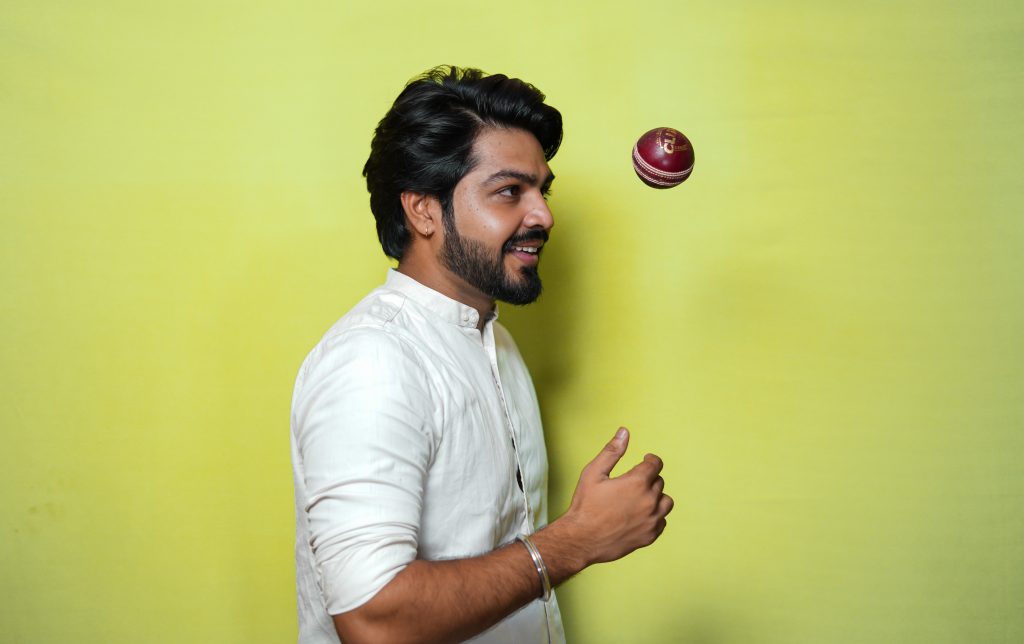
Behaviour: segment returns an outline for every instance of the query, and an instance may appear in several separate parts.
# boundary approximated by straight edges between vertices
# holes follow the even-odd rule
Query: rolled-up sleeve
[[[305,510],[319,583],[329,615],[341,614],[366,603],[416,557],[425,480],[435,449],[430,425],[433,409],[423,368],[414,350],[397,337],[380,329],[351,329],[323,344],[322,351],[307,363],[301,386],[296,390],[294,428],[307,498]]]

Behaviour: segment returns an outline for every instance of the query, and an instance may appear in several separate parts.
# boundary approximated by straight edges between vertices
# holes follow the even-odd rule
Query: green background
[[[288,449],[289,397],[299,362],[329,325],[383,278],[388,264],[379,249],[360,172],[374,126],[408,78],[436,64],[453,63],[523,77],[541,88],[566,119],[565,144],[553,162],[555,230],[541,266],[547,290],[538,305],[501,311],[533,370],[547,424],[555,512],[566,506],[579,470],[622,423],[635,433],[628,461],[656,451],[677,506],[662,540],[624,560],[586,571],[559,591],[567,632],[572,642],[683,642],[695,644],[1014,643],[1024,641],[1024,180],[1024,5],[1018,2],[512,2],[34,2],[5,0],[0,7],[0,535],[0,640],[7,642],[279,642],[294,641],[293,508]],[[632,175],[629,150],[640,133],[657,126],[674,126],[690,136],[698,157],[692,178],[672,191],[649,190]]]

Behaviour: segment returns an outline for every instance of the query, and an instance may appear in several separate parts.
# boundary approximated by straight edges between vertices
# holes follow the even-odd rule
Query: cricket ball
[[[687,179],[692,171],[694,163],[694,154],[692,146],[687,137],[677,130],[669,127],[659,127],[651,130],[642,135],[633,148],[632,159],[635,172],[642,181],[649,186],[660,189],[670,188],[680,184]]]

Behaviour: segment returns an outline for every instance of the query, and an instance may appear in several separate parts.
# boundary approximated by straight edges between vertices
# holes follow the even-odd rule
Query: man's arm
[[[365,605],[333,617],[336,628],[343,642],[440,642],[466,639],[483,631],[541,594],[541,584],[529,553],[518,541],[482,556],[458,560],[430,562],[418,560],[407,566]],[[655,541],[664,529],[674,501],[663,493],[662,461],[650,454],[627,473],[612,479],[608,475],[627,449],[628,432],[621,428],[614,439],[584,468],[567,513],[531,537],[547,567],[552,585],[558,585],[591,564],[613,561]]]

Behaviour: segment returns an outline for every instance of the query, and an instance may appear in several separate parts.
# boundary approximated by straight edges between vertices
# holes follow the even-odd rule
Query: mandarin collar
[[[464,304],[426,286],[405,274],[391,267],[388,271],[384,287],[400,293],[437,315],[446,321],[461,327],[476,329],[479,319],[479,312],[471,306]],[[497,309],[490,313],[485,321],[485,325],[497,319]]]

